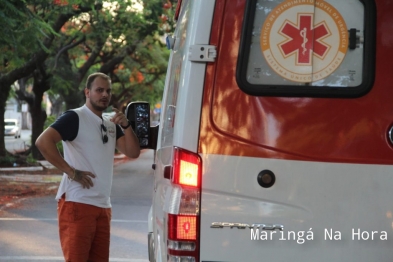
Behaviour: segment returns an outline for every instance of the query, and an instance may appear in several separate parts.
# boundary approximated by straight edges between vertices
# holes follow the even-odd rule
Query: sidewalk
[[[47,161],[39,161],[40,166],[26,167],[22,167],[0,168],[0,214],[9,208],[19,208],[22,199],[29,197],[49,195],[55,196],[59,185],[63,175],[61,171],[56,168]],[[115,155],[114,160],[115,165],[129,161],[131,160],[124,155],[120,154],[121,155]]]
[[[43,160],[38,162],[41,166],[23,167],[14,167],[0,168],[0,184],[2,181],[15,182],[33,182],[49,183],[60,182],[62,177],[63,173],[47,161]],[[125,162],[129,160],[126,156],[122,154],[114,155],[114,165]]]

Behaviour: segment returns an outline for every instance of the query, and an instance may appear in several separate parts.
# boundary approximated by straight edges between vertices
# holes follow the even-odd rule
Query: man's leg
[[[100,209],[90,205],[72,202],[66,202],[63,198],[59,201],[58,208],[59,232],[60,236],[61,246],[63,251],[64,257],[67,262],[80,262],[88,260],[92,242],[94,238],[96,226],[96,219]]]
[[[105,262],[109,261],[110,234],[111,212],[111,208],[101,208],[100,214],[97,218],[96,225],[96,230],[94,238],[92,243],[89,257],[88,261],[95,262]]]

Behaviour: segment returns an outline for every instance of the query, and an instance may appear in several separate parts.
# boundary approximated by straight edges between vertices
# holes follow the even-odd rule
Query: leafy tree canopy
[[[18,81],[20,88],[15,94],[29,103],[33,119],[32,145],[43,128],[43,118],[41,106],[42,94],[46,91],[50,94],[53,100],[64,101],[68,109],[82,105],[81,92],[87,75],[95,71],[99,71],[112,76],[114,92],[112,104],[120,108],[132,100],[146,100],[153,104],[161,98],[169,52],[165,48],[161,40],[164,33],[172,31],[173,23],[168,17],[173,16],[173,6],[169,0],[127,0],[119,1],[109,0],[105,1],[87,0],[16,0],[12,1],[0,0],[0,22],[4,25],[0,30],[0,114],[3,116],[5,101],[10,93],[10,85]],[[0,141],[0,156],[4,154],[4,141]],[[26,87],[30,83],[33,87],[29,94]],[[2,126],[0,122],[0,137],[2,134]]]

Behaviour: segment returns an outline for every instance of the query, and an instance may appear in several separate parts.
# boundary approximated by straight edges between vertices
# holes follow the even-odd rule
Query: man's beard
[[[91,104],[94,109],[98,111],[105,111],[103,110],[107,109],[108,106],[101,106],[98,104],[92,101],[90,101]]]

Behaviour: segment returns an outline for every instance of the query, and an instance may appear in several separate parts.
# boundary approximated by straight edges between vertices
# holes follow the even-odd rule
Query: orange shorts
[[[71,202],[66,202],[63,196],[58,203],[58,210],[59,232],[61,245],[64,256],[66,262],[105,262],[109,261],[110,228],[111,214],[111,208],[102,208],[86,204]]]

